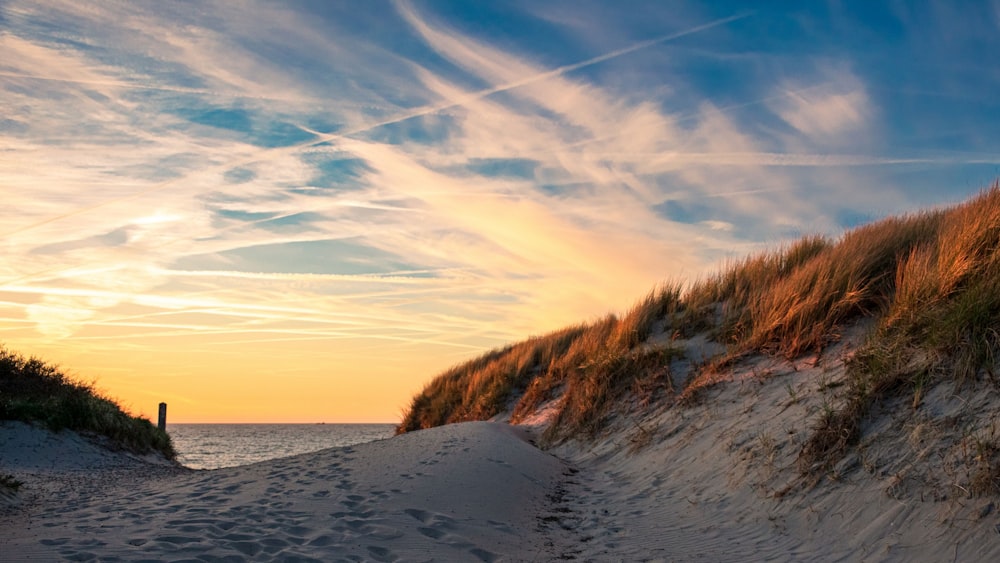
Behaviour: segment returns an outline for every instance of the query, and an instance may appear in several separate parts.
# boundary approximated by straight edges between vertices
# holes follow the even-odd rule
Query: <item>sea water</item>
[[[170,424],[167,429],[178,455],[178,461],[188,467],[195,469],[214,469],[234,466],[305,453],[333,447],[340,447],[389,438],[393,435],[395,426],[391,424]]]

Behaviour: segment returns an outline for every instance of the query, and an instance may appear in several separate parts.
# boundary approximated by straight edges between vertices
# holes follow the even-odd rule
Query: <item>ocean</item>
[[[169,424],[166,431],[170,435],[180,463],[194,469],[215,469],[240,465],[316,451],[327,448],[347,446],[389,438],[394,434],[395,425],[391,424]]]

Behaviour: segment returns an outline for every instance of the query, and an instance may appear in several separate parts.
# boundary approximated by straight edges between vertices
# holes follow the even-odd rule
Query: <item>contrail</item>
[[[590,156],[601,157],[641,157],[653,165],[672,163],[721,166],[807,167],[867,167],[939,163],[935,160],[920,158],[869,157],[864,155],[795,153],[753,152],[686,152],[665,150],[657,152],[614,152],[610,151],[592,152]]]
[[[644,49],[665,42],[693,34],[749,17],[753,13],[747,12],[712,21],[683,31],[664,35],[644,41],[579,62],[562,66],[515,81],[474,92],[455,101],[421,108],[388,119],[334,134],[323,134],[300,125],[302,130],[317,136],[317,139],[282,148],[270,149],[268,153],[276,156],[286,154],[334,140],[345,138],[385,126],[399,123],[418,117],[429,115],[464,105],[489,96],[535,83]],[[100,209],[109,205],[131,200],[159,191],[186,179],[185,177],[168,180],[131,194],[79,209],[20,227],[0,234],[1,239],[71,217]],[[210,172],[268,160],[266,155],[235,161],[209,168]]]
[[[495,94],[511,90],[559,76],[578,69],[587,67],[665,42],[703,31],[749,17],[753,13],[747,12],[712,21],[683,31],[664,35],[644,41],[579,62],[558,67],[554,69],[504,84],[477,91],[450,102],[418,109],[383,121],[368,125],[343,133],[324,135],[314,131],[309,132],[325,137],[321,141],[311,142],[307,146],[364,132],[384,126],[399,123],[417,117],[429,115],[464,105],[470,102],[479,100]]]

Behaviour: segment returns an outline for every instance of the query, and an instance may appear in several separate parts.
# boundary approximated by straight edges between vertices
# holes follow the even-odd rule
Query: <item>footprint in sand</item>
[[[157,537],[155,541],[163,543],[178,545],[201,542],[201,538],[192,536],[168,535],[170,536],[163,536]]]
[[[239,542],[252,541],[257,539],[257,536],[246,534],[233,533],[222,536],[219,538],[230,542]]]
[[[309,541],[307,545],[311,546],[320,547],[326,547],[338,543],[339,539],[332,536],[324,534],[313,539]]]
[[[343,520],[347,527],[353,530],[360,531],[368,525],[368,521],[361,519],[354,519],[350,520]]]
[[[63,551],[61,553],[64,559],[75,561],[92,561],[97,560],[97,555],[93,553],[82,551]]]
[[[432,516],[430,513],[419,509],[414,509],[405,509],[404,513],[423,523],[428,523]]]
[[[57,539],[44,539],[39,541],[42,545],[51,546],[57,546],[64,545],[69,542],[69,538],[59,538]]]
[[[294,537],[306,537],[314,531],[313,528],[299,525],[296,526],[292,526],[284,530],[287,535]]]
[[[283,539],[279,538],[265,538],[259,542],[270,552],[274,552],[284,548],[288,546],[289,542]]]
[[[511,529],[509,525],[503,522],[488,520],[487,523],[495,529],[504,533],[511,534],[515,534],[515,530]]]
[[[425,527],[418,527],[417,530],[418,532],[426,537],[436,540],[440,539],[447,534],[445,531],[433,528]]]
[[[217,519],[200,518],[202,519],[175,519],[166,521],[166,526],[174,526],[191,525],[204,524],[213,525],[217,523]]]
[[[370,554],[378,561],[392,561],[396,559],[395,555],[388,549],[383,547],[375,546],[368,546],[367,549]]]
[[[262,550],[262,546],[256,542],[248,541],[237,541],[229,544],[229,546],[246,556],[251,557],[255,556]]]
[[[470,549],[470,553],[481,561],[489,563],[493,563],[499,559],[499,555],[495,553],[479,548]]]

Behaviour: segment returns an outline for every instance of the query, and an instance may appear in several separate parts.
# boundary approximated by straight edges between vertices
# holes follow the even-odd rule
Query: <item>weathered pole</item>
[[[162,401],[159,405],[159,412],[158,427],[161,431],[165,431],[166,429],[167,404]]]

